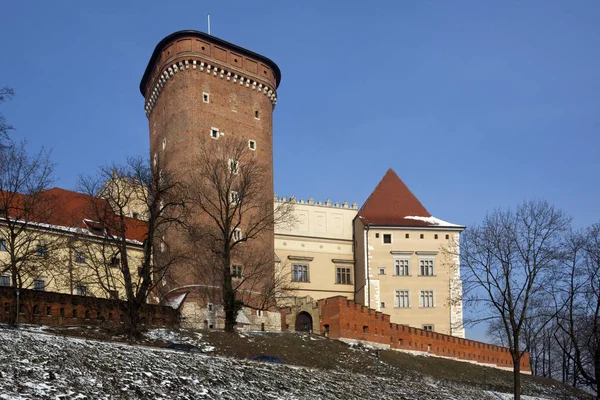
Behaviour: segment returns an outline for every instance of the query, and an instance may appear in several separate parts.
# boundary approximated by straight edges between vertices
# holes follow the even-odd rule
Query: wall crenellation
[[[321,333],[325,334],[332,338],[340,339],[365,341],[384,346],[391,349],[428,354],[491,366],[504,369],[512,369],[512,358],[508,349],[500,346],[425,330],[400,324],[391,323],[389,315],[362,306],[342,296],[337,296],[317,301],[321,310]],[[529,360],[529,356],[526,352],[521,361],[521,369],[525,374],[531,371]]]
[[[188,70],[196,70],[200,72],[206,71],[208,75],[229,81],[234,84],[239,83],[239,85],[254,90],[267,96],[275,108],[277,101],[276,91],[265,84],[260,83],[255,80],[242,75],[238,72],[233,71],[194,59],[189,58],[182,61],[176,62],[169,66],[164,68],[146,102],[145,109],[146,116],[149,117],[161,93],[164,86],[169,79],[179,72]]]
[[[306,202],[303,198],[298,200],[293,194],[289,199],[286,197],[278,197],[275,193],[274,198],[274,202],[284,202],[296,203],[306,205],[312,205],[325,207],[342,208],[358,210],[358,205],[355,201],[350,205],[347,201],[343,201],[341,204],[338,202],[333,203],[329,198],[325,202],[319,201],[315,202],[315,201],[311,196]]]

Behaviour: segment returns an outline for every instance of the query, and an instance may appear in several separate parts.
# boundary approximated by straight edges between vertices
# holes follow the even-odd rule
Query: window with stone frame
[[[394,274],[398,276],[406,276],[410,275],[410,259],[407,257],[398,257],[394,259]]]
[[[407,290],[396,290],[395,293],[395,307],[400,308],[409,308],[410,306],[409,291]]]
[[[431,308],[435,307],[435,302],[434,291],[432,290],[423,290],[421,291],[420,292],[420,307],[425,308]]]
[[[419,259],[420,271],[420,275],[423,276],[431,276],[435,275],[434,266],[434,258],[421,258]]]
[[[351,273],[351,268],[349,267],[336,267],[336,284],[352,284]]]
[[[10,276],[4,275],[0,275],[0,287],[10,287]]]
[[[292,267],[292,281],[295,282],[309,282],[308,265],[309,264],[293,264]]]

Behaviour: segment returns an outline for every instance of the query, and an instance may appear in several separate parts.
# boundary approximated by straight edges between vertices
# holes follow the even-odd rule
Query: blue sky
[[[575,228],[600,221],[599,149],[600,103],[600,1],[531,1],[524,2],[434,1],[308,1],[206,2],[181,0],[177,2],[127,1],[78,2],[52,1],[3,2],[0,29],[0,86],[12,86],[18,95],[0,110],[17,129],[13,137],[27,139],[33,148],[51,148],[57,165],[57,186],[74,189],[77,176],[109,161],[123,162],[129,155],[148,155],[148,129],[138,85],[154,47],[165,36],[180,29],[206,30],[206,13],[211,12],[212,34],[267,56],[278,64],[283,73],[274,115],[275,187],[278,195],[363,203],[389,167],[393,168],[434,216],[465,225],[478,223],[489,209],[511,207],[526,199],[546,199],[574,217]]]

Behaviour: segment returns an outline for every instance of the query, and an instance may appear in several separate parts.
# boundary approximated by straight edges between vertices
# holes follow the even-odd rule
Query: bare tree
[[[563,268],[555,279],[562,282],[557,302],[559,306],[565,305],[564,311],[557,314],[556,321],[559,330],[569,339],[562,342],[558,341],[564,354],[574,369],[574,385],[581,384],[595,388],[596,396],[600,395],[600,222],[583,231],[572,233],[566,240],[564,246]]]
[[[169,258],[156,249],[162,247],[160,232],[175,224],[180,224],[183,208],[178,183],[173,181],[165,174],[153,174],[147,161],[140,158],[129,158],[127,165],[100,167],[97,174],[93,176],[81,176],[78,185],[80,190],[89,196],[89,211],[95,220],[89,222],[91,230],[95,229],[102,239],[92,245],[84,237],[77,246],[81,249],[81,243],[91,246],[86,253],[89,257],[88,265],[92,267],[98,283],[105,291],[112,294],[118,288],[124,290],[125,332],[132,337],[138,336],[141,329],[141,315],[151,293],[171,266],[178,260],[174,257]],[[135,208],[143,206],[142,212],[147,220],[141,221],[134,218]],[[143,241],[131,239],[132,233],[141,231],[143,232]],[[134,249],[141,247],[141,255],[137,260],[133,254]],[[160,257],[160,262],[154,261]]]
[[[43,150],[32,156],[27,154],[25,141],[0,148],[0,248],[8,254],[4,257],[0,257],[0,274],[10,273],[10,285],[16,289],[31,288],[42,289],[48,284],[48,275],[58,263],[55,257],[59,254],[58,249],[62,245],[60,236],[49,233],[49,222],[54,209],[53,198],[45,191],[53,180],[54,165],[50,160],[50,155]],[[17,317],[17,290],[15,296],[10,321],[14,323]]]
[[[276,223],[288,223],[291,218],[291,203],[283,203],[274,208],[273,197],[268,191],[270,176],[253,151],[249,151],[247,143],[232,137],[224,137],[216,141],[210,141],[199,148],[197,167],[189,173],[188,198],[193,215],[197,215],[197,219],[190,224],[190,240],[198,256],[193,262],[195,272],[200,280],[209,283],[207,287],[215,297],[221,294],[225,315],[225,331],[233,331],[238,313],[244,305],[263,308],[271,306],[284,280],[274,274],[275,258],[269,233],[273,231]]]
[[[7,122],[3,114],[0,113],[0,147],[4,147],[6,145],[5,143],[10,141],[9,134],[8,136],[9,131],[15,128]],[[14,90],[8,87],[0,88],[0,103],[1,103],[14,96]]]
[[[541,310],[537,309],[532,314],[532,306],[544,304],[541,299],[548,294],[547,287],[551,282],[551,273],[557,262],[561,236],[568,229],[570,221],[563,213],[544,201],[530,201],[519,205],[515,211],[495,211],[485,217],[481,225],[472,227],[464,233],[461,239],[461,263],[465,270],[465,296],[467,303],[473,307],[472,314],[477,316],[466,323],[499,321],[503,327],[513,363],[514,399],[520,399],[521,386],[520,367],[525,348],[523,338],[526,323],[534,317],[539,318]],[[535,338],[551,318],[547,314],[543,323],[535,324],[535,332],[529,332],[530,338]]]

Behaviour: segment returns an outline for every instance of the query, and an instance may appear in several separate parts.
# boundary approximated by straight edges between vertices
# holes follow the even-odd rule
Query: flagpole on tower
[[[210,16],[210,14],[209,12],[207,16],[208,22],[208,33],[210,36],[211,32]]]

